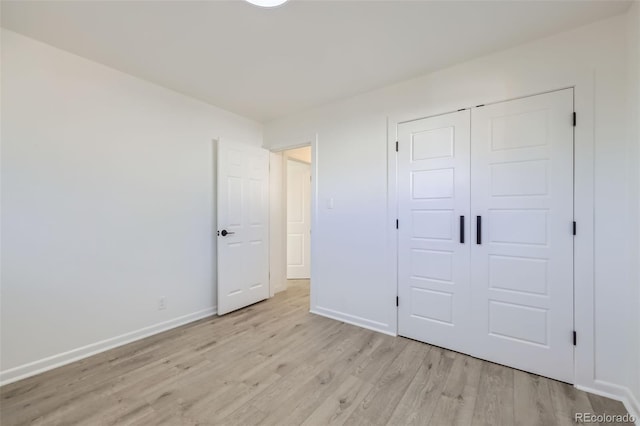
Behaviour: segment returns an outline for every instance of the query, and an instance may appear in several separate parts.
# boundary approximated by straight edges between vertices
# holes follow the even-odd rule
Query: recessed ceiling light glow
[[[254,5],[267,8],[279,6],[285,3],[288,0],[245,0],[248,2]]]

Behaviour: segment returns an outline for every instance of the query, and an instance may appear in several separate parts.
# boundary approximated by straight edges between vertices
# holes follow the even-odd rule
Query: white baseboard
[[[310,309],[311,313],[326,317],[371,330],[393,336],[397,336],[396,332],[389,329],[389,325],[382,323],[366,319],[361,317],[343,313],[341,312],[317,306]]]
[[[194,321],[217,314],[216,308],[212,307],[200,311],[189,314],[143,328],[68,351],[25,364],[0,372],[0,386],[4,385],[54,369],[108,350],[169,330]]]
[[[622,386],[599,380],[596,380],[592,386],[584,386],[576,384],[575,387],[580,390],[619,401],[622,402],[629,414],[635,417],[635,422],[636,426],[640,426],[640,403],[628,388]]]

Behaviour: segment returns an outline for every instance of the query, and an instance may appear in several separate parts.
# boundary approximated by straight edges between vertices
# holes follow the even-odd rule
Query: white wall
[[[212,138],[223,137],[258,145],[262,143],[261,126],[257,123],[3,29],[2,34],[2,212],[1,380],[7,381],[157,330],[214,313],[215,309],[214,183]],[[159,297],[166,297],[166,310],[158,310]]]
[[[419,117],[574,85],[577,79],[592,81],[589,90],[594,90],[594,111],[578,111],[578,120],[595,112],[595,119],[589,132],[595,140],[595,311],[596,323],[593,367],[587,372],[594,375],[580,385],[621,396],[627,396],[637,374],[636,341],[638,335],[635,326],[638,310],[637,283],[633,283],[629,272],[634,238],[630,238],[629,227],[634,220],[629,208],[637,194],[628,183],[638,165],[637,159],[628,162],[627,153],[629,148],[627,102],[626,36],[627,17],[620,16],[481,58],[415,79],[367,93],[268,124],[265,128],[266,144],[276,149],[291,146],[318,134],[318,192],[317,227],[314,231],[315,243],[312,295],[313,311],[384,332],[395,333],[395,271],[389,259],[394,242],[393,218],[387,216],[387,117]],[[335,209],[329,210],[326,203],[329,198],[335,198]]]
[[[636,185],[630,185],[632,193],[636,194],[636,199],[631,201],[632,217],[636,218],[631,222],[635,227],[634,231],[638,238],[632,251],[633,267],[631,275],[637,291],[636,298],[640,307],[640,197],[637,196],[640,192],[640,167],[636,166],[640,163],[640,30],[640,1],[635,1],[628,14],[628,50],[629,62],[628,66],[629,98],[629,115],[631,140],[636,142],[630,144],[629,158],[630,166],[635,172],[635,178],[630,181]],[[640,309],[636,309],[638,316],[635,322],[636,332],[638,336],[634,354],[637,364],[634,384],[633,385],[637,405],[640,400]]]

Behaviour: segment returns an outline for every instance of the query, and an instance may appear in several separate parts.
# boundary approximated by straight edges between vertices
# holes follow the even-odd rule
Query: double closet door
[[[398,256],[399,334],[408,337],[505,365],[567,382],[573,382],[573,88],[490,105],[398,124]]]

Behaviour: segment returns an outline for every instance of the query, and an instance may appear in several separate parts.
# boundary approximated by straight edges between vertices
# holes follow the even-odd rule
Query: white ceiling
[[[251,6],[242,0],[214,1],[2,1],[2,26],[36,39],[240,114],[263,122],[429,72],[443,67],[623,12],[630,6],[628,1],[396,1],[366,1],[292,0],[281,7],[268,9]]]

